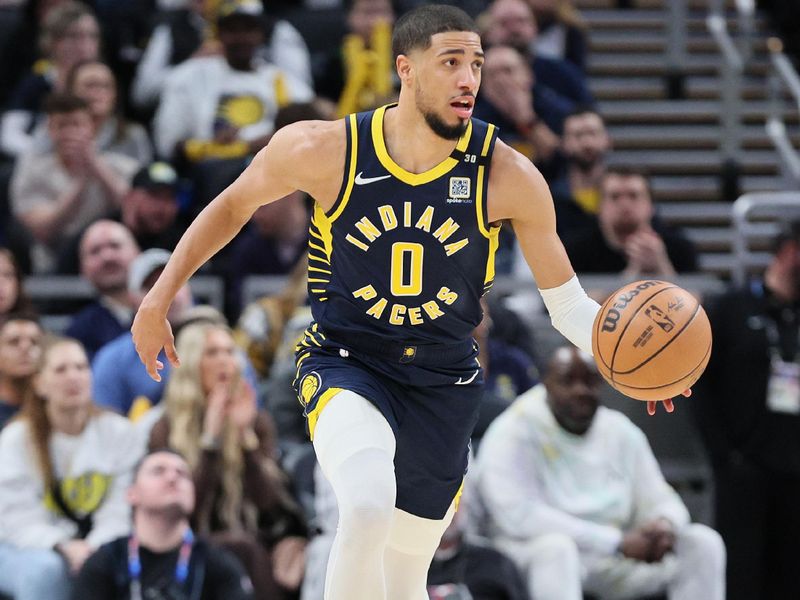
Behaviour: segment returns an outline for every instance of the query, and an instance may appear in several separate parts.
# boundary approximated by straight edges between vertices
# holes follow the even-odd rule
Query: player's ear
[[[396,67],[398,75],[402,83],[406,84],[410,83],[410,80],[413,74],[413,64],[410,58],[407,55],[401,54],[396,57]]]

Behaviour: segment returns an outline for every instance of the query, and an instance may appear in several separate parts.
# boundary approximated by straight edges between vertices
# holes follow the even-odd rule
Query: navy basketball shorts
[[[312,439],[318,416],[329,402],[335,402],[337,392],[348,390],[362,396],[375,405],[390,425],[396,438],[395,470],[397,486],[396,507],[417,516],[430,519],[442,519],[460,490],[467,467],[470,437],[477,421],[483,390],[483,377],[477,358],[477,345],[472,339],[456,344],[440,344],[420,346],[405,346],[361,334],[347,336],[349,344],[325,335],[312,325],[298,344],[296,354],[297,371],[294,386],[303,407]]]

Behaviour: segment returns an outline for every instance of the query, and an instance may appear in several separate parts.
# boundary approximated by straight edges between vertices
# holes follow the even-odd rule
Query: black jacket
[[[694,389],[697,393],[689,402],[695,412],[712,461],[717,466],[723,466],[731,461],[746,460],[776,471],[796,475],[800,475],[800,416],[774,412],[767,408],[767,388],[770,372],[770,344],[767,332],[769,320],[776,324],[784,360],[793,360],[797,346],[798,306],[779,306],[758,282],[745,289],[731,291],[708,303],[707,308],[712,327],[713,345],[709,366]]]

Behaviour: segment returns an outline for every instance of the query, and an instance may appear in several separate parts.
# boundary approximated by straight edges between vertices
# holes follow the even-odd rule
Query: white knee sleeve
[[[313,443],[318,460],[326,476],[330,481],[330,473],[351,456],[359,451],[371,448],[386,451],[393,459],[396,445],[393,431],[387,421],[376,407],[366,399],[356,393],[346,390],[335,395],[322,410],[316,424]]]

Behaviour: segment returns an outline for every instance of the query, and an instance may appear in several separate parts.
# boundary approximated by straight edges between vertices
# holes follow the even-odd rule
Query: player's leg
[[[444,519],[438,520],[421,518],[399,509],[395,509],[395,514],[385,552],[384,568],[387,586],[387,600],[427,600],[427,575],[435,552],[443,534],[453,517],[455,511],[454,504],[448,511]]]
[[[396,487],[394,467],[395,439],[391,428],[380,412],[368,400],[350,391],[342,391],[332,398],[320,413],[314,429],[313,443],[322,470],[334,490],[339,511],[339,524],[328,564],[325,588],[325,600],[384,600],[386,596],[383,556],[394,514]]]

